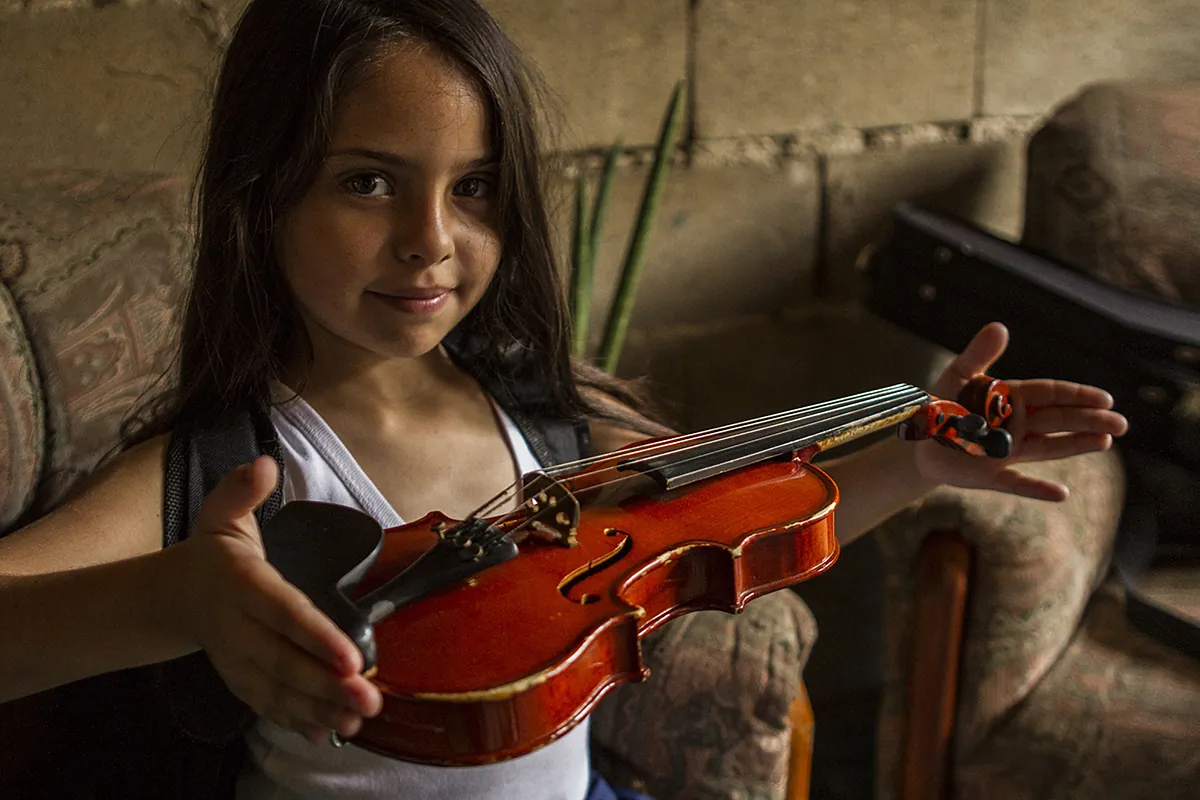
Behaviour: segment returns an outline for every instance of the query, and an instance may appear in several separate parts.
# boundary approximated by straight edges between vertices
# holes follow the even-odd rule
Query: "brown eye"
[[[343,187],[352,194],[363,196],[379,196],[389,193],[390,188],[382,176],[372,173],[365,173],[351,176],[342,183]]]
[[[480,177],[470,177],[462,180],[454,187],[454,194],[458,196],[463,196],[471,198],[484,198],[491,195],[492,183],[489,179]]]

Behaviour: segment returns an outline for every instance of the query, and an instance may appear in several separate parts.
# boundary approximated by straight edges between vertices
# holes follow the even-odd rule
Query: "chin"
[[[419,358],[426,355],[440,346],[442,339],[448,334],[449,329],[443,331],[439,325],[438,330],[424,330],[418,331],[408,330],[383,340],[377,340],[376,347],[370,348],[383,355],[398,358]]]

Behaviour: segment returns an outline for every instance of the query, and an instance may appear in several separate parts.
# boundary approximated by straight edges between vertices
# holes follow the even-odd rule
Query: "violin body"
[[[668,493],[633,494],[608,504],[591,504],[578,522],[572,547],[529,538],[521,545],[521,557],[490,567],[447,590],[437,591],[379,621],[374,629],[379,665],[371,677],[383,693],[383,712],[365,722],[353,744],[396,758],[438,765],[476,765],[517,757],[560,738],[582,720],[610,689],[621,682],[645,680],[649,673],[642,660],[640,639],[676,616],[703,608],[739,612],[751,599],[812,577],[832,567],[839,553],[832,522],[839,491],[828,476],[796,454],[790,459],[764,462],[717,479],[708,479]],[[417,522],[386,531],[381,552],[355,591],[364,594],[399,572],[430,548],[450,520],[434,513]]]
[[[340,506],[302,501],[285,504],[262,530],[267,559],[351,637],[383,698],[382,713],[365,721],[353,744],[394,758],[442,766],[489,764],[523,755],[558,739],[579,723],[614,685],[649,677],[641,655],[641,638],[673,618],[703,608],[738,613],[750,600],[829,570],[839,555],[832,516],[840,494],[831,477],[809,463],[813,455],[873,431],[895,426],[905,440],[931,439],[973,455],[1005,458],[1012,438],[1003,427],[1012,412],[1004,382],[978,375],[960,394],[961,405],[903,384],[695,434],[648,440],[611,453],[531,473],[460,522],[436,513],[386,532],[366,514]],[[505,514],[490,513],[511,498],[516,505]]]

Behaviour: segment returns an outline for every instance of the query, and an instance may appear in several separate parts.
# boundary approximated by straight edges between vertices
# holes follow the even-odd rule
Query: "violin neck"
[[[824,451],[897,424],[913,416],[931,397],[923,390],[907,384],[897,384],[886,388],[715,429],[682,439],[686,443],[619,462],[618,469],[636,471],[655,479],[663,490],[670,490],[760,462],[809,449]]]

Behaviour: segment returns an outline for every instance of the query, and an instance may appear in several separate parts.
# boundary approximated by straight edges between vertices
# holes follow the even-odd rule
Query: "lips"
[[[370,292],[372,295],[391,307],[402,312],[415,315],[429,315],[435,313],[445,306],[452,293],[450,289],[442,287],[413,287],[394,290]]]
[[[375,293],[385,296],[404,299],[423,300],[435,299],[440,296],[449,292],[451,290],[444,287],[436,286],[425,288],[416,287],[385,291],[379,291]]]

